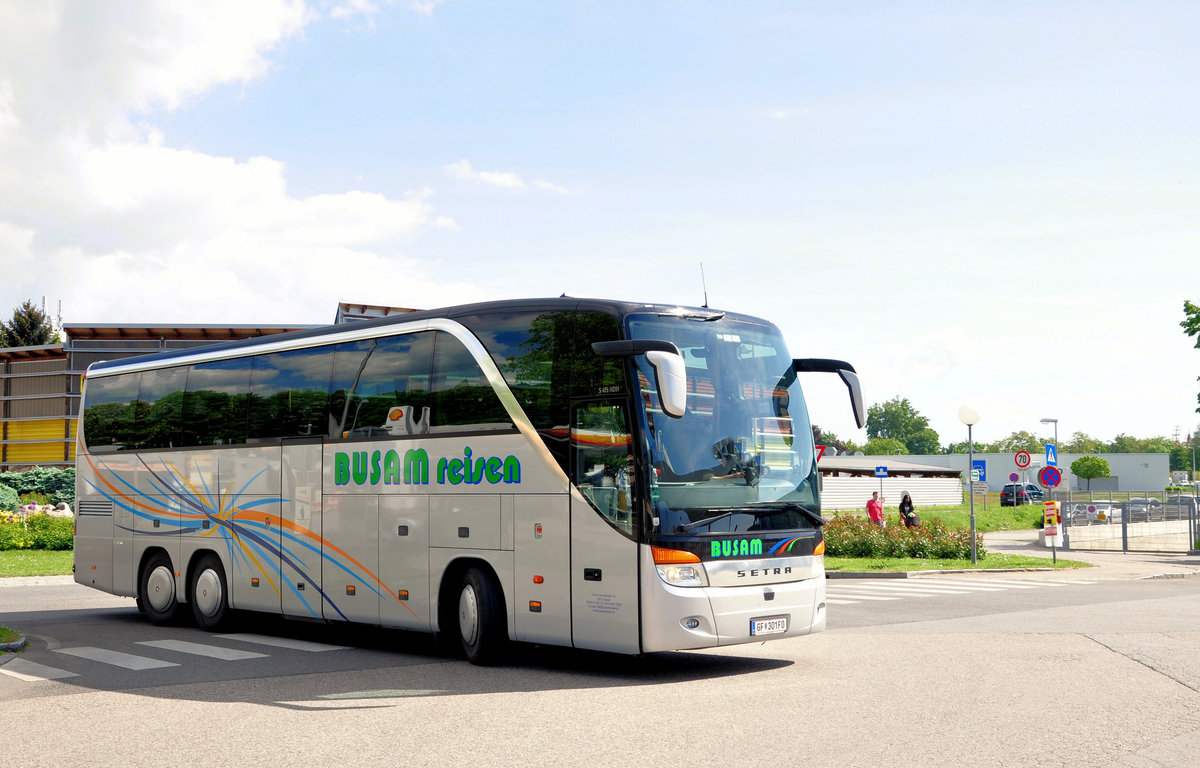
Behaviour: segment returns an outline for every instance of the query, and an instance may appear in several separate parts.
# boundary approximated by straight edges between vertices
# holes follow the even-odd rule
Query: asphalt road
[[[72,585],[0,587],[0,624],[23,628],[32,646],[0,668],[0,698],[9,717],[0,734],[0,762],[23,766],[120,765],[276,765],[338,763],[348,765],[847,765],[1193,766],[1200,749],[1200,579],[1112,580],[1076,574],[964,575],[903,580],[829,581],[830,629],[815,636],[700,652],[658,654],[640,659],[548,648],[520,647],[508,666],[481,669],[437,654],[428,636],[267,620],[248,623],[230,636],[214,636],[189,627],[154,627],[141,619],[131,602]],[[50,681],[29,673],[48,668],[75,675]]]

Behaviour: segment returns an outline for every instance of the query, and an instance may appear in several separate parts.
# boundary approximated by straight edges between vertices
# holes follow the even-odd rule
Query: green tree
[[[1184,300],[1184,309],[1185,319],[1180,324],[1186,335],[1195,338],[1195,347],[1200,350],[1200,307],[1186,300]],[[1200,404],[1195,410],[1200,413]],[[1197,397],[1198,404],[1200,402],[1200,393]]]
[[[1105,447],[1103,442],[1084,433],[1077,431],[1072,436],[1070,440],[1062,446],[1063,452],[1070,453],[1099,453],[1104,451]]]
[[[1077,459],[1071,463],[1070,468],[1073,474],[1077,476],[1088,480],[1088,487],[1090,491],[1090,480],[1094,478],[1110,477],[1110,468],[1108,462],[1104,459],[1097,456],[1084,456]]]
[[[12,320],[2,324],[3,332],[3,346],[10,347],[40,346],[55,343],[58,337],[48,315],[27,299],[13,310]]]
[[[880,438],[871,438],[862,449],[865,454],[870,455],[906,455],[908,452],[904,443],[898,439],[892,438]]]
[[[1023,450],[1035,455],[1042,453],[1045,441],[1027,431],[1018,431],[987,446],[989,452],[1004,453],[1015,453]]]
[[[866,426],[868,437],[873,440],[878,438],[895,439],[904,444],[907,453],[931,453],[940,452],[940,441],[936,432],[929,427],[928,419],[920,414],[906,398],[897,397],[884,403],[878,403],[869,407]]]

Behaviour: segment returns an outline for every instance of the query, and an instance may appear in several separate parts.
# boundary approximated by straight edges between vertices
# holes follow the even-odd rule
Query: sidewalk
[[[1098,551],[1070,549],[1057,549],[1058,558],[1086,562],[1095,566],[1087,571],[1099,577],[1119,579],[1136,579],[1162,577],[1191,577],[1200,576],[1200,555],[1177,553]],[[1051,549],[1038,543],[1037,530],[989,532],[984,534],[985,548],[990,552],[1051,558]]]

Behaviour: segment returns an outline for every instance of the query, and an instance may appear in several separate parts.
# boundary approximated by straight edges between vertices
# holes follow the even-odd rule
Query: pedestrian
[[[900,519],[907,528],[916,528],[920,526],[920,518],[915,512],[914,506],[908,491],[902,492],[902,499],[899,506]]]
[[[878,492],[873,492],[871,500],[868,501],[866,505],[868,517],[871,523],[881,526],[885,524],[883,512],[883,499]]]

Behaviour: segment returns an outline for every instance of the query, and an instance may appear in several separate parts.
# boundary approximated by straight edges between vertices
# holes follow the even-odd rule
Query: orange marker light
[[[534,575],[533,578],[533,583],[540,584],[544,583],[544,578],[540,575]]]
[[[651,547],[654,561],[656,565],[667,564],[692,563],[697,563],[701,562],[700,557],[694,553],[678,550],[656,547]]]
[[[814,556],[819,556],[825,554],[825,542],[821,541],[816,547],[814,551]]]

